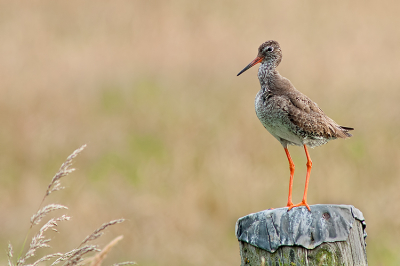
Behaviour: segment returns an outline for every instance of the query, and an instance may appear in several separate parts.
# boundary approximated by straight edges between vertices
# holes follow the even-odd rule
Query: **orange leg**
[[[290,209],[294,206],[292,200],[292,193],[293,179],[295,168],[295,166],[292,160],[288,150],[287,148],[284,148],[286,154],[289,162],[290,174],[289,188],[289,192],[287,206]]]
[[[305,184],[305,188],[302,202],[299,203],[290,207],[289,206],[289,210],[293,208],[293,207],[306,206],[309,211],[312,211],[307,203],[307,194],[309,179],[311,171],[312,165],[312,161],[309,155],[306,145],[304,145],[304,147],[307,159],[307,164],[306,162],[307,169],[306,180]]]

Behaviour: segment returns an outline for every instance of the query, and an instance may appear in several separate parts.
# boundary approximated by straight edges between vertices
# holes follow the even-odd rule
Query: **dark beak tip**
[[[241,71],[236,75],[238,76],[249,69],[250,68],[257,64],[258,63],[260,63],[262,59],[262,58],[257,56],[253,61],[249,64]]]

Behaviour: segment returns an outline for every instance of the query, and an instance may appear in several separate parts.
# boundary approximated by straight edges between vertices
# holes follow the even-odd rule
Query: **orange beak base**
[[[253,66],[261,62],[263,59],[264,58],[258,56],[249,64],[241,71],[236,75],[238,76]]]

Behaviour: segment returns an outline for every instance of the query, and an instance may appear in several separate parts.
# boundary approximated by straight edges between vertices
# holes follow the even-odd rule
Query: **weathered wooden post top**
[[[286,208],[267,210],[245,216],[239,219],[236,224],[236,235],[240,245],[241,265],[245,266],[249,265],[254,266],[264,265],[273,266],[301,266],[305,265],[309,266],[334,265],[346,266],[350,265],[359,266],[367,265],[366,246],[365,239],[367,235],[365,230],[366,226],[363,215],[360,210],[350,205],[329,205],[319,204],[310,206],[311,212],[305,207],[294,208],[290,211]]]

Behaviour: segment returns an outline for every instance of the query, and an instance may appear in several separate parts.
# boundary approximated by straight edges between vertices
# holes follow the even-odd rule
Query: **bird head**
[[[281,61],[282,57],[282,54],[279,43],[273,40],[272,40],[262,43],[258,49],[258,54],[256,58],[241,71],[236,75],[238,76],[253,66],[259,63],[268,65],[274,68],[278,66]]]

